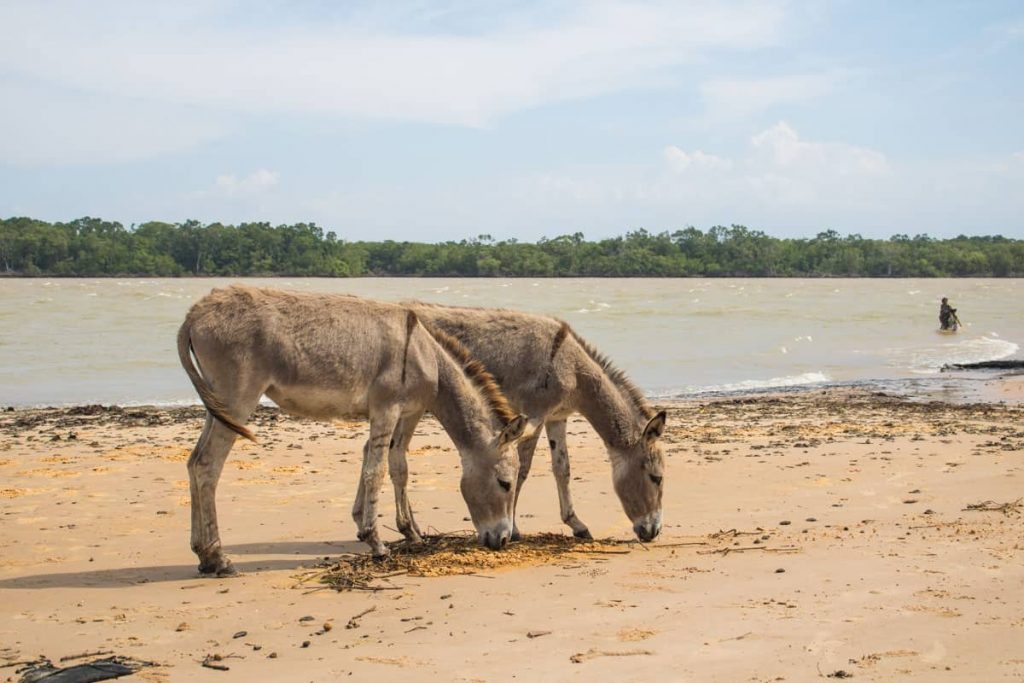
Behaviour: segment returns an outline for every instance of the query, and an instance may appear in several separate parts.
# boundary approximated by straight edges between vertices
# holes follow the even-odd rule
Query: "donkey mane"
[[[502,426],[508,426],[518,415],[501,391],[495,378],[485,367],[482,362],[473,357],[469,349],[456,338],[439,329],[426,325],[423,321],[419,321],[424,328],[454,360],[458,363],[464,374],[480,391],[495,417],[501,422]],[[410,324],[416,318],[415,313],[409,310]]]
[[[584,339],[564,320],[541,315],[559,323],[560,327],[553,340],[550,359],[554,359],[567,337],[571,336],[583,349],[588,356],[600,367],[610,381],[627,395],[629,401],[645,420],[655,416],[655,411],[650,407],[643,393],[629,378],[624,371],[615,366],[613,362]],[[471,311],[482,310],[478,307],[450,305],[416,300],[407,300],[402,304],[437,309],[457,309]],[[504,308],[495,308],[496,311],[518,314],[522,312]],[[451,341],[465,349],[458,340],[450,337]],[[438,330],[442,334],[446,334]]]
[[[646,420],[653,417],[655,413],[648,404],[642,392],[620,368],[616,367],[608,357],[600,352],[584,339],[566,323],[562,322],[563,327],[583,349],[591,359],[599,365],[609,380],[626,394],[633,405]],[[563,333],[560,329],[559,336]]]

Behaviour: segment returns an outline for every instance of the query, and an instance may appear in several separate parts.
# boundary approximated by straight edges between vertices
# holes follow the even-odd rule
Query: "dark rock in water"
[[[951,370],[991,369],[1002,370],[1024,369],[1024,360],[995,360],[993,361],[986,361],[971,363],[966,363],[950,364],[944,365],[941,369],[943,372]]]

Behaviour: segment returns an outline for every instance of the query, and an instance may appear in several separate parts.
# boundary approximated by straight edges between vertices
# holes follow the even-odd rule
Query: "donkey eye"
[[[500,479],[498,479],[498,484],[502,487],[504,491],[509,492],[511,489],[511,482]]]
[[[662,483],[663,478],[664,477],[652,474],[648,474],[650,479],[655,485],[660,487]]]

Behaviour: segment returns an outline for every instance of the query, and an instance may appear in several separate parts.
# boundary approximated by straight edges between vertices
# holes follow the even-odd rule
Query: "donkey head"
[[[662,520],[662,483],[664,472],[664,456],[657,441],[665,429],[666,411],[661,411],[649,420],[637,441],[626,448],[612,449],[613,475],[614,487],[626,513],[632,522],[635,533],[641,541],[651,541],[660,533]]]
[[[518,454],[509,447],[523,435],[527,422],[525,415],[517,415],[487,444],[482,448],[483,452],[461,453],[463,466],[460,488],[469,510],[480,543],[494,550],[503,548],[509,540],[513,526],[514,497],[519,468]]]

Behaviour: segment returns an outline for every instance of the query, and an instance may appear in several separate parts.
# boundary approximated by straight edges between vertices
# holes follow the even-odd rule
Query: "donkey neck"
[[[612,381],[598,364],[588,357],[583,357],[577,365],[576,376],[577,398],[577,408],[608,446],[619,448],[625,448],[636,440],[638,420],[636,411],[622,389]]]
[[[438,349],[438,393],[431,410],[437,418],[459,450],[479,451],[488,445],[489,440],[501,427],[496,426],[497,420],[484,399],[459,367],[442,349]]]

